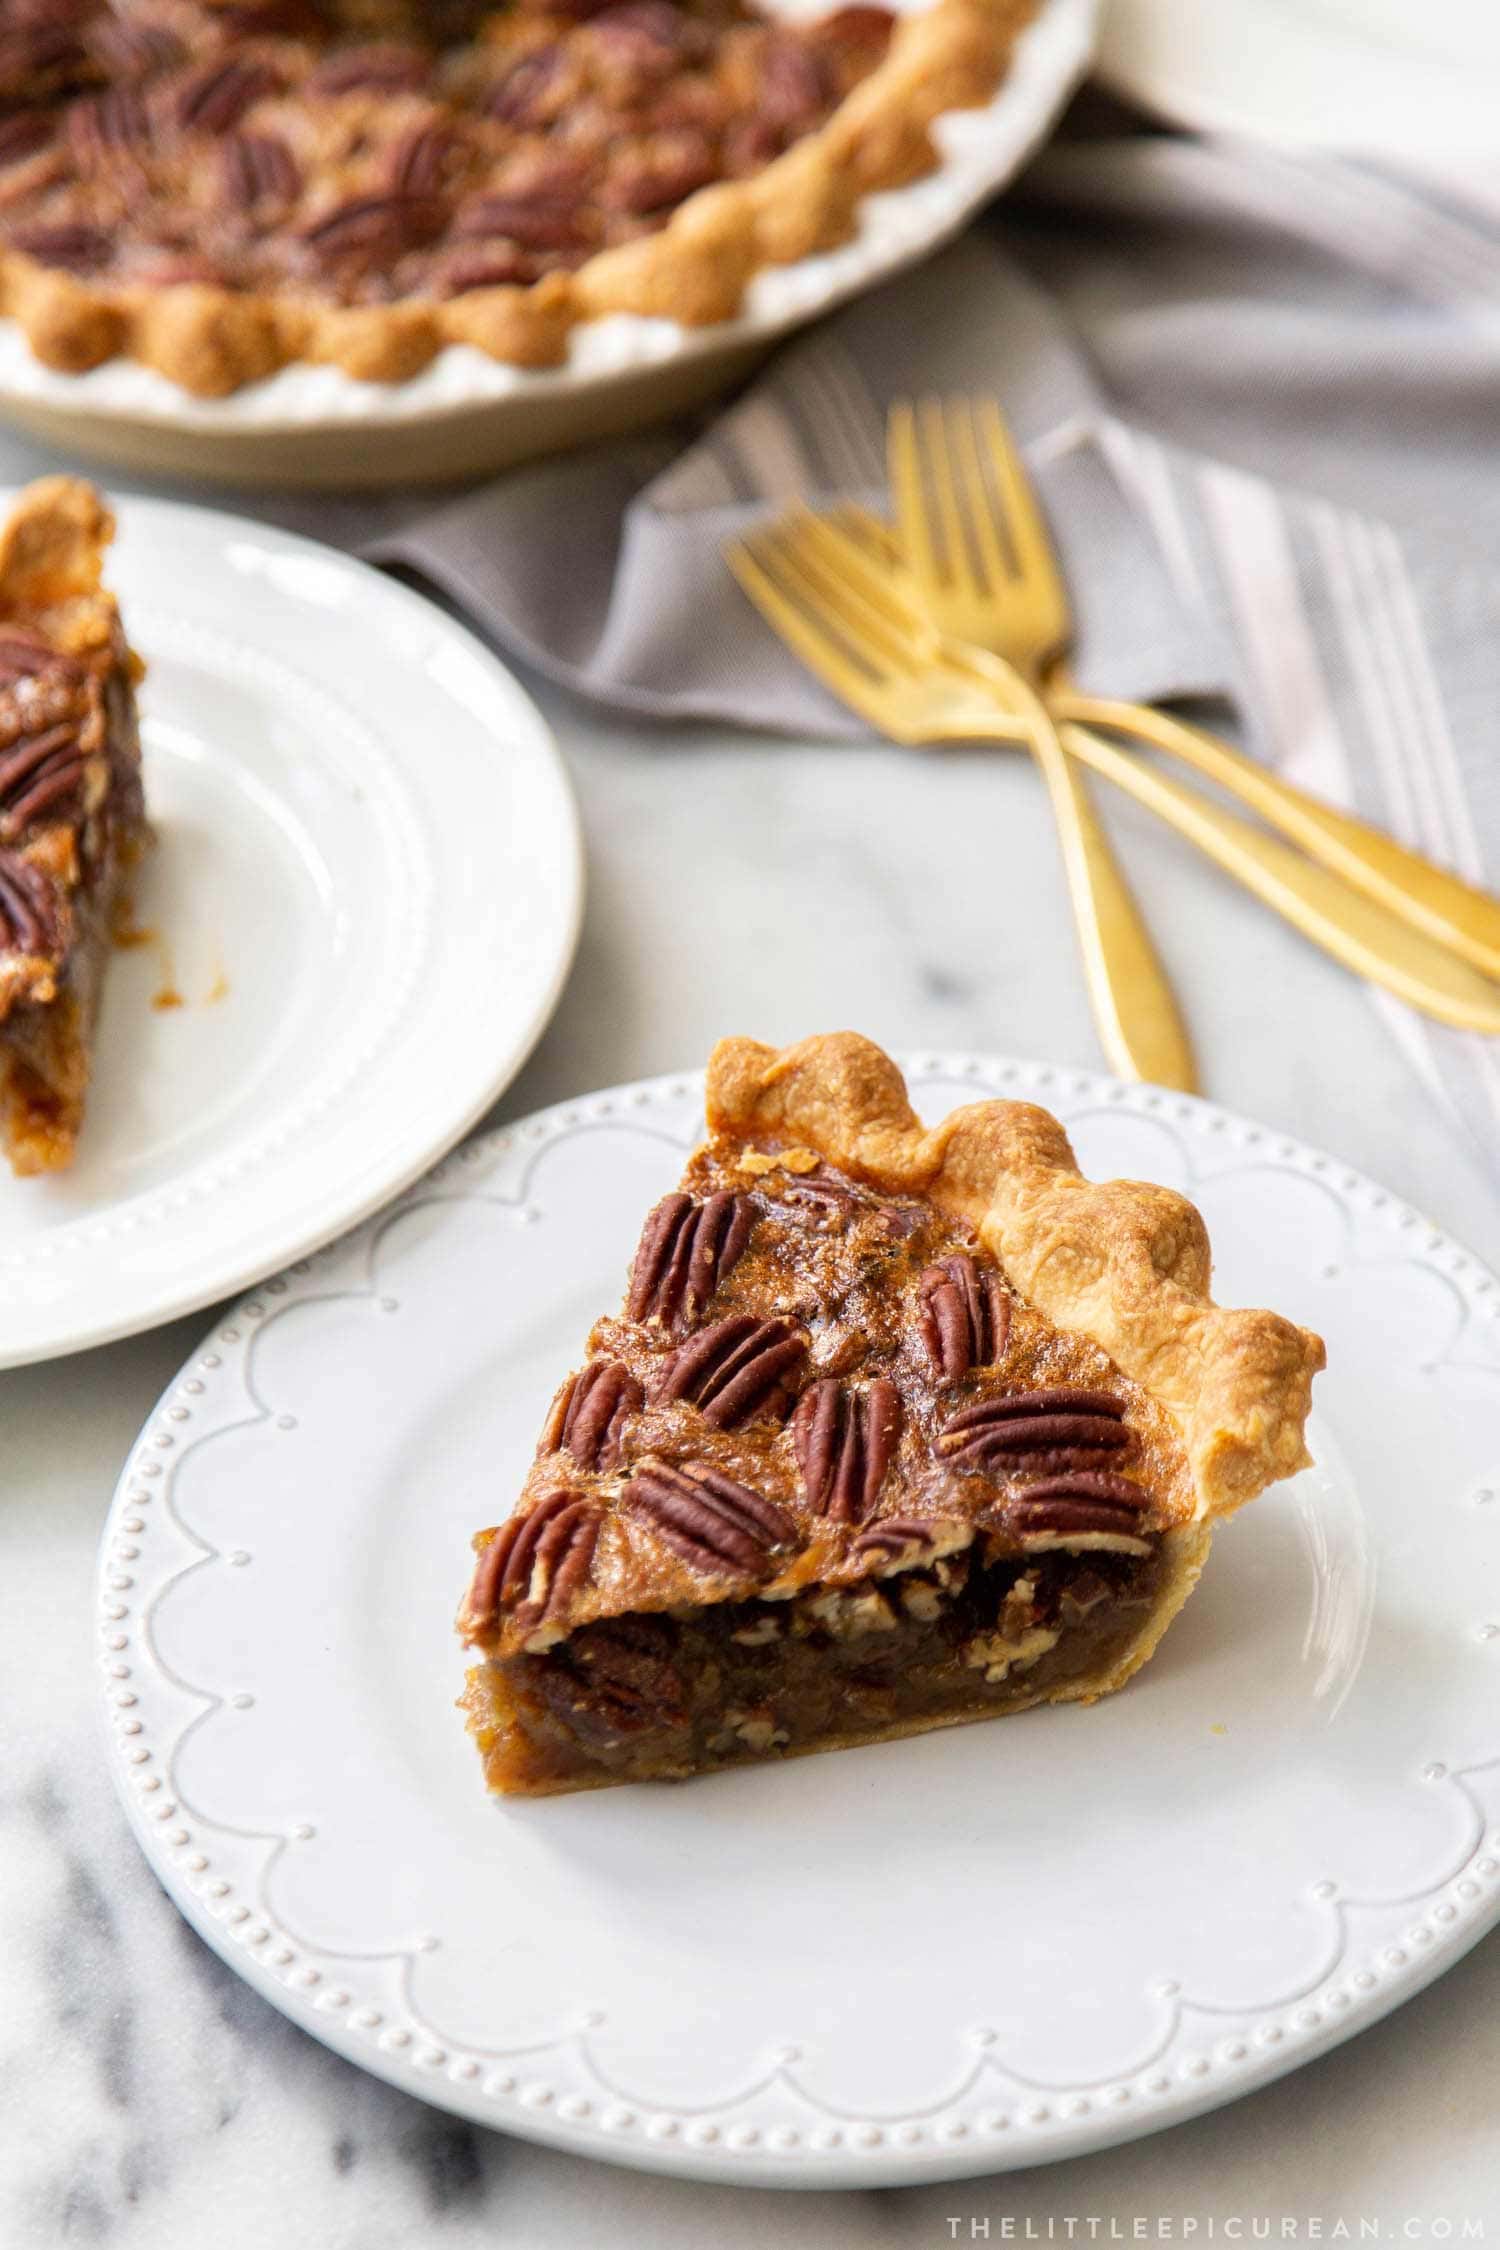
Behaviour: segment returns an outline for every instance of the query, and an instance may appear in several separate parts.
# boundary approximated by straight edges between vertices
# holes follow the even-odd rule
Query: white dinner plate
[[[929,1119],[988,1092],[1039,1098],[1064,1116],[1090,1173],[1143,1175],[1191,1192],[1209,1220],[1225,1300],[1270,1303],[1328,1337],[1312,1438],[1319,1464],[1222,1530],[1202,1586],[1141,1678],[1111,1700],[697,1781],[524,1802],[489,1800],[455,1708],[464,1662],[451,1630],[475,1530],[509,1511],[548,1400],[597,1311],[616,1303],[640,1223],[699,1131],[700,1081],[657,1081],[589,1098],[468,1144],[382,1218],[254,1295],[204,1342],[154,1412],[126,1466],[101,1547],[99,1653],[116,1780],[152,1868],[192,1924],[272,2004],[332,2047],[407,2090],[491,2125],[591,2155],[709,2179],[800,2186],[916,2183],[1052,2160],[1155,2129],[1243,2094],[1362,2028],[1455,1961],[1500,1915],[1500,1499],[1495,1495],[1500,1289],[1468,1255],[1344,1165],[1193,1100],[1033,1065],[930,1056],[913,1065],[913,1094]]]
[[[1494,148],[1494,97],[1500,66],[1500,16],[1491,0],[1105,0],[1098,55],[1099,74],[1114,90],[1157,114],[1197,130],[1242,134],[1288,144],[1455,160],[1467,152],[1489,162]]]
[[[935,171],[906,186],[865,198],[849,243],[756,275],[737,320],[692,328],[671,320],[618,314],[578,325],[559,368],[529,370],[496,361],[473,346],[449,346],[416,377],[400,385],[360,382],[335,367],[300,363],[220,400],[196,398],[151,369],[117,358],[79,376],[44,368],[14,323],[0,320],[0,406],[27,427],[141,470],[327,485],[380,484],[468,474],[646,424],[708,397],[742,375],[779,337],[893,274],[948,239],[1009,179],[1040,142],[1090,61],[1099,0],[1041,0],[1035,18],[1018,40],[1007,77],[988,105],[940,117],[933,130],[941,161]],[[827,12],[829,0],[765,0],[771,10],[794,16]],[[932,0],[888,0],[897,10],[918,10]]]
[[[147,1328],[239,1289],[339,1233],[402,1189],[465,1131],[518,1069],[555,1004],[575,944],[583,882],[575,810],[558,754],[540,714],[500,664],[470,633],[412,591],[323,546],[231,515],[130,498],[108,566],[132,640],[149,667],[141,692],[146,790],[157,839],[135,889],[141,944],[114,957],[106,981],[87,1116],[74,1166],[52,1177],[13,1180],[0,1159],[0,1367],[41,1359]]]

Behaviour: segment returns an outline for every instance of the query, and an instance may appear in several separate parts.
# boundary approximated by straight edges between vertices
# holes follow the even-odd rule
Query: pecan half
[[[0,167],[6,167],[20,162],[44,149],[55,137],[55,120],[43,111],[20,111],[0,121]]]
[[[955,1380],[973,1368],[996,1363],[1005,1353],[1010,1327],[1010,1299],[999,1273],[991,1270],[981,1271],[968,1253],[957,1253],[925,1270],[919,1280],[921,1332],[935,1373],[942,1379]]]
[[[627,1492],[634,1511],[648,1519],[663,1542],[696,1568],[709,1574],[767,1574],[773,1553],[796,1543],[796,1527],[776,1504],[705,1463],[690,1463],[676,1466],[649,1460],[636,1469]]]
[[[581,250],[594,238],[588,215],[569,199],[541,194],[516,193],[477,195],[464,202],[455,216],[453,232],[460,239],[499,237],[531,250]]]
[[[82,167],[93,169],[106,168],[148,147],[152,138],[150,118],[143,97],[132,86],[120,85],[72,103],[67,115],[67,128],[74,156]]]
[[[45,956],[58,950],[62,930],[54,888],[42,871],[13,852],[0,852],[0,947],[9,947],[28,955]]]
[[[427,83],[431,70],[431,60],[420,50],[391,42],[339,50],[322,61],[307,81],[307,91],[320,96],[339,96],[356,90],[391,94],[420,91]]]
[[[1141,1517],[1151,1506],[1151,1495],[1132,1479],[1101,1471],[1078,1471],[1028,1483],[1008,1501],[1005,1513],[1007,1523],[1023,1535],[1095,1533],[1122,1533],[1139,1538],[1142,1532]]]
[[[18,625],[2,625],[0,629],[0,681],[35,676],[52,666],[70,676],[80,677],[83,669],[76,661],[57,650],[45,638]]]
[[[62,268],[82,274],[92,272],[106,263],[112,252],[111,238],[104,229],[81,222],[61,222],[51,225],[38,225],[16,229],[10,235],[11,245],[44,265]]]
[[[285,206],[294,201],[301,188],[301,171],[289,144],[278,134],[267,132],[233,134],[226,142],[223,151],[224,185],[229,202],[250,212],[265,204]]]
[[[1123,1422],[1124,1403],[1109,1392],[1060,1387],[1005,1394],[981,1401],[950,1418],[937,1440],[937,1451],[956,1468],[994,1471],[1016,1466],[1087,1466],[1091,1455],[1128,1447],[1132,1435]]]
[[[762,1412],[784,1414],[791,1385],[805,1358],[806,1338],[790,1319],[778,1316],[763,1320],[744,1314],[727,1316],[678,1346],[667,1360],[657,1394],[663,1401],[684,1400],[694,1403],[714,1427],[734,1428]]]
[[[870,1514],[895,1451],[903,1423],[903,1405],[895,1384],[879,1377],[860,1392],[830,1379],[813,1384],[799,1403],[793,1426],[794,1444],[808,1502],[814,1509],[836,1521],[860,1523]]]
[[[647,1217],[633,1263],[626,1309],[628,1318],[641,1321],[656,1319],[668,1326],[687,1326],[697,1319],[745,1250],[753,1230],[755,1214],[747,1197],[720,1191],[700,1204],[679,1191],[664,1198]]]
[[[656,136],[649,144],[626,148],[601,187],[600,200],[605,209],[640,217],[673,207],[700,188],[722,176],[720,162],[708,137],[688,128]]]
[[[154,27],[136,26],[114,16],[105,16],[90,28],[90,43],[93,54],[116,82],[127,78],[144,79],[179,64],[183,58],[182,46],[168,31]]]
[[[563,63],[562,51],[558,46],[548,45],[533,50],[516,61],[494,85],[485,100],[485,113],[500,122],[522,127],[539,122],[548,96],[556,91]]]
[[[440,230],[445,219],[441,203],[430,196],[390,193],[359,196],[336,206],[304,229],[302,239],[320,258],[333,261],[352,256],[387,256],[427,239]]]
[[[177,122],[183,129],[222,134],[233,128],[256,102],[275,89],[277,80],[263,64],[230,59],[196,72],[178,94],[176,109]]]
[[[558,1396],[544,1430],[540,1451],[567,1450],[582,1470],[609,1471],[619,1464],[623,1424],[643,1404],[642,1388],[626,1367],[617,1362],[595,1360],[573,1377]]]
[[[557,1617],[588,1577],[602,1519],[600,1507],[575,1492],[562,1489],[545,1496],[523,1517],[512,1517],[498,1532],[479,1558],[465,1606],[464,1629],[471,1636],[494,1628],[503,1611],[513,1611],[516,1623],[528,1628]]]
[[[386,161],[386,176],[390,188],[398,194],[428,197],[438,194],[444,186],[449,160],[455,148],[454,136],[443,126],[430,123],[413,127],[393,143]]]
[[[891,1518],[883,1519],[858,1535],[850,1549],[851,1558],[866,1561],[873,1569],[885,1564],[907,1566],[969,1544],[973,1536],[973,1526],[953,1518]]]
[[[19,742],[0,756],[0,842],[13,842],[38,815],[51,809],[60,814],[75,804],[84,773],[85,760],[77,724],[67,720]]]

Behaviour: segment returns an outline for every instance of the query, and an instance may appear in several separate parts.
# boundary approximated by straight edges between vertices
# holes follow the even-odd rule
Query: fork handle
[[[1136,737],[1181,760],[1243,802],[1310,855],[1409,924],[1435,938],[1490,975],[1500,977],[1500,902],[1349,814],[1339,811],[1271,774],[1256,761],[1215,736],[1147,706],[1086,696],[1064,686],[1048,696],[1056,716]]]
[[[1113,1070],[1121,1077],[1192,1092],[1197,1089],[1192,1053],[1184,1023],[1150,935],[1082,776],[1065,752],[1056,727],[1043,702],[1017,675],[1012,675],[1006,700],[1029,725],[1028,742],[1046,783],[1063,856],[1091,1004],[1103,1048]]]
[[[1343,878],[1142,763],[1108,739],[1072,722],[1060,729],[1065,750],[1132,796],[1201,848],[1206,855],[1343,964],[1444,1023],[1500,1035],[1500,990],[1446,945],[1433,940],[1351,886]]]

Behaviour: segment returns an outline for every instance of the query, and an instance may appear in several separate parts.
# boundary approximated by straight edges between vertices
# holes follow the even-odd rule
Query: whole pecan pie
[[[586,1363],[557,1394],[515,1513],[482,1534],[459,1629],[480,1655],[464,1700],[492,1788],[539,1795],[836,1748],[1115,1690],[1146,1661],[1201,1572],[1213,1522],[1307,1462],[1303,1433],[1321,1341],[1271,1312],[1220,1309],[1209,1297],[1209,1250],[1198,1212],[1165,1188],[1083,1179],[1061,1126],[1040,1107],[989,1100],[924,1131],[889,1058],[855,1035],[828,1035],[781,1052],[736,1039],[716,1048],[708,1072],[709,1139],[644,1226],[622,1313],[595,1326]]]
[[[91,1038],[99,991],[131,869],[150,839],[143,807],[134,689],[141,669],[126,644],[115,601],[101,583],[102,557],[114,530],[110,514],[91,485],[58,476],[24,490],[0,532],[0,1133],[14,1171],[27,1175],[67,1165],[73,1155],[89,1078]]]
[[[941,112],[987,100],[1035,0],[941,0],[904,20],[864,2],[796,23],[760,13],[746,0],[515,0],[508,6],[364,0],[13,0],[0,13],[0,302],[47,365],[76,372],[126,353],[203,395],[225,394],[298,358],[335,363],[360,378],[404,380],[452,341],[525,365],[559,360],[576,321],[619,311],[708,324],[733,315],[754,272],[847,239],[865,193],[914,179],[936,162],[929,126]]]

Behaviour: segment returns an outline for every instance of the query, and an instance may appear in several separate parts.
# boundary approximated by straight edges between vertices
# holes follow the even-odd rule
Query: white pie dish
[[[152,369],[118,358],[80,375],[59,374],[38,362],[15,322],[0,320],[0,411],[24,429],[131,470],[255,483],[353,487],[457,478],[503,467],[532,455],[621,433],[699,403],[740,378],[780,337],[920,258],[948,238],[1009,178],[1039,142],[1090,60],[1097,0],[1046,0],[1018,42],[1008,76],[988,106],[940,118],[934,134],[943,155],[938,170],[906,187],[865,198],[855,238],[834,250],[758,274],[741,318],[704,329],[619,313],[575,328],[566,361],[556,369],[527,370],[494,360],[472,346],[449,346],[419,375],[399,385],[358,381],[334,367],[298,364],[221,400],[197,399]],[[767,0],[787,13],[818,13],[825,0]],[[897,8],[920,9],[930,0],[890,0]]]

